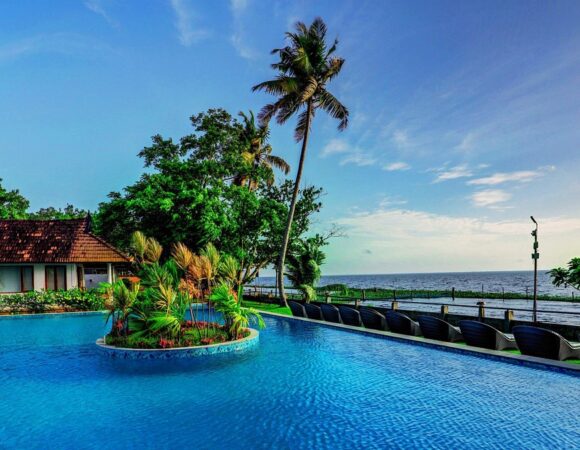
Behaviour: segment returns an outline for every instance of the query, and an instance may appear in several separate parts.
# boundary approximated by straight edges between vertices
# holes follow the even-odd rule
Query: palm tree
[[[241,156],[253,170],[262,167],[269,171],[269,177],[267,181],[270,186],[274,181],[274,176],[273,167],[282,171],[287,175],[290,170],[289,164],[282,158],[272,154],[272,147],[267,142],[269,138],[270,132],[268,123],[264,123],[256,124],[254,114],[251,110],[247,116],[243,111],[238,114],[242,117],[244,126],[242,135],[246,143],[246,147]],[[242,186],[247,184],[250,190],[256,189],[257,185],[257,181],[253,179],[251,175],[242,173],[235,178],[234,183]]]
[[[288,271],[286,275],[294,287],[302,292],[305,301],[309,302],[316,299],[316,294],[315,285],[320,280],[321,274],[321,267],[324,263],[326,257],[320,248],[320,244],[314,237],[300,242],[296,251],[288,253]]]
[[[252,87],[253,91],[264,91],[278,97],[275,102],[264,106],[258,117],[263,122],[268,122],[274,116],[279,124],[283,124],[294,114],[299,113],[295,133],[296,142],[302,141],[299,163],[283,241],[277,265],[277,280],[281,305],[287,305],[284,287],[284,269],[285,261],[306,153],[312,120],[317,110],[322,109],[339,121],[338,129],[342,131],[347,127],[349,113],[346,107],[326,89],[326,85],[338,75],[345,60],[334,55],[338,43],[336,39],[329,48],[325,41],[327,30],[322,18],[316,18],[308,28],[303,22],[296,23],[296,33],[287,32],[288,46],[273,50],[271,54],[277,54],[280,60],[271,66],[279,72],[275,79],[260,83]]]

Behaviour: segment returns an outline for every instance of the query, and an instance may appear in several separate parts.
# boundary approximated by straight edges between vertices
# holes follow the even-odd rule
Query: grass
[[[291,316],[292,315],[291,310],[287,307],[282,307],[277,304],[265,303],[245,300],[244,299],[243,304],[244,307],[251,307],[261,311],[270,312]]]

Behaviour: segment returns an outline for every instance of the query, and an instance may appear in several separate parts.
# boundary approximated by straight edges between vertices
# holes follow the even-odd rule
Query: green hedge
[[[9,313],[26,312],[34,312],[39,313],[59,309],[79,311],[95,311],[104,309],[104,299],[101,293],[97,290],[87,290],[73,289],[67,291],[63,290],[55,291],[42,291],[38,292],[34,291],[20,294],[0,294],[0,311]]]

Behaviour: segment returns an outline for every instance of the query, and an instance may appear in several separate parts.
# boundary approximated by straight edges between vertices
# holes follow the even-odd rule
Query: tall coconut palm
[[[247,116],[243,111],[238,114],[242,118],[244,127],[243,132],[243,137],[246,142],[246,147],[241,156],[253,170],[262,167],[267,169],[269,173],[268,184],[273,184],[274,180],[274,168],[278,169],[287,174],[290,172],[290,165],[282,158],[272,154],[272,148],[268,141],[270,133],[269,124],[264,122],[257,125],[254,114],[251,110]],[[248,185],[250,190],[254,190],[257,186],[256,180],[252,178],[251,174],[242,173],[237,176],[234,182],[240,185]]]
[[[309,27],[299,21],[295,26],[296,32],[285,33],[289,44],[282,48],[273,50],[271,54],[277,54],[280,60],[271,66],[279,73],[275,79],[260,83],[253,87],[254,91],[264,91],[278,97],[276,101],[265,106],[258,116],[261,121],[267,122],[274,117],[279,124],[284,124],[289,118],[298,113],[298,119],[295,131],[295,139],[302,142],[299,163],[285,231],[277,266],[277,281],[282,305],[286,305],[286,297],[284,289],[284,268],[299,189],[308,143],[311,124],[317,110],[321,109],[339,121],[338,129],[342,131],[347,127],[349,113],[346,107],[327,90],[327,84],[339,74],[344,62],[343,58],[333,56],[339,42],[335,40],[329,48],[326,42],[327,27],[321,18],[316,18]]]

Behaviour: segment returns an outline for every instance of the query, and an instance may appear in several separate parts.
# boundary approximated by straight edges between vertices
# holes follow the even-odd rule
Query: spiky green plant
[[[286,275],[293,286],[302,292],[305,301],[309,302],[316,299],[316,292],[315,287],[321,276],[321,266],[325,260],[325,255],[320,248],[320,242],[314,238],[301,241],[296,250],[288,255],[288,263]]]
[[[258,310],[241,306],[241,302],[238,301],[230,287],[226,283],[222,283],[215,287],[210,297],[214,303],[216,311],[221,312],[224,318],[226,327],[227,327],[230,339],[235,339],[240,334],[241,330],[248,327],[251,321],[257,323],[259,328],[263,328],[265,325],[264,321]]]
[[[109,295],[109,299],[106,303],[106,307],[109,312],[107,316],[107,320],[112,319],[112,326],[111,333],[114,335],[126,335],[128,330],[128,321],[139,294],[140,288],[140,283],[134,283],[129,287],[121,280],[111,284],[105,284],[104,288]]]

